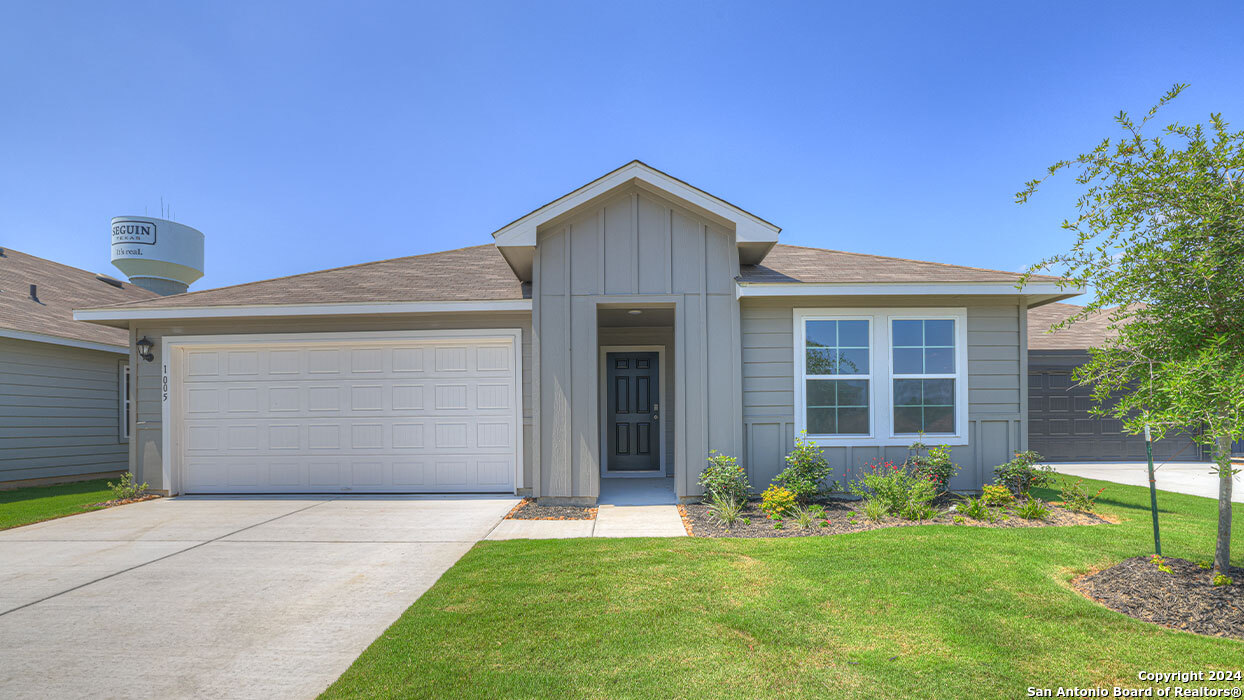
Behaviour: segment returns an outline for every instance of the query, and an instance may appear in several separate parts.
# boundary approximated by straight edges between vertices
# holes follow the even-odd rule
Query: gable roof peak
[[[492,234],[497,247],[520,279],[530,282],[538,229],[542,226],[565,218],[574,212],[595,204],[621,188],[634,186],[670,200],[695,213],[734,232],[741,259],[746,263],[758,263],[777,241],[781,228],[724,200],[649,165],[640,160],[635,159],[513,221]]]

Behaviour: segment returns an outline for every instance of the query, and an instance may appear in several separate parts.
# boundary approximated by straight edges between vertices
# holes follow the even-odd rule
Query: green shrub
[[[793,520],[796,526],[800,529],[810,529],[815,521],[814,512],[804,507],[796,507],[794,511]]]
[[[1039,464],[1044,458],[1036,451],[1016,452],[1013,460],[994,468],[997,483],[1005,485],[1015,497],[1026,496],[1032,487],[1046,487],[1051,484],[1055,473],[1049,464]]]
[[[910,483],[907,501],[903,506],[900,513],[903,517],[909,520],[920,521],[931,519],[938,514],[938,510],[931,503],[938,494],[937,486],[932,482],[924,478],[913,477]]]
[[[1174,574],[1173,569],[1166,562],[1165,558],[1164,558],[1159,555],[1155,554],[1151,556],[1151,562],[1156,566],[1158,570],[1170,574]]]
[[[140,484],[135,482],[133,474],[128,471],[122,474],[118,483],[107,482],[107,485],[112,492],[113,500],[126,500],[136,498],[142,495],[149,487],[147,481]]]
[[[732,497],[714,499],[707,509],[707,514],[712,518],[719,521],[728,529],[732,527],[739,518],[743,508],[744,503]]]
[[[965,518],[961,515],[955,515],[951,518],[954,524],[965,524],[966,522]]]
[[[928,448],[926,456],[919,453],[926,446],[917,442],[909,448],[913,453],[905,463],[917,477],[931,481],[937,488],[938,494],[948,491],[950,480],[959,470],[959,466],[953,463],[950,458],[951,448],[945,445],[937,447]]]
[[[1077,479],[1073,482],[1063,478],[1060,493],[1064,507],[1073,511],[1089,513],[1095,511],[1095,501],[1105,489],[1104,486],[1091,496],[1083,487],[1083,479]]]
[[[865,498],[862,503],[862,507],[865,517],[875,522],[879,522],[888,515],[888,511],[885,505],[880,501],[874,498]]]
[[[997,513],[987,505],[983,497],[979,498],[964,498],[958,505],[958,512],[969,518],[982,521],[993,522],[997,521]]]
[[[852,494],[880,503],[888,514],[899,514],[908,501],[913,478],[906,468],[889,462],[875,462],[866,466],[861,479],[850,484],[849,488]]]
[[[1205,570],[1209,570],[1213,568],[1211,560],[1200,560],[1196,563],[1198,567]]]
[[[800,503],[807,503],[821,492],[822,484],[832,471],[819,446],[806,439],[806,433],[801,433],[795,438],[795,447],[785,459],[788,466],[775,477],[774,482],[793,493]]]
[[[752,490],[745,471],[738,463],[736,458],[712,450],[707,460],[708,464],[701,472],[698,483],[702,486],[705,492],[706,500],[713,502],[724,500],[732,500],[740,504],[745,504]]]
[[[776,485],[770,485],[762,494],[760,509],[769,517],[773,519],[779,519],[792,512],[796,504],[796,499],[793,493],[787,489]]]
[[[1233,584],[1234,580],[1230,577],[1220,573],[1214,576],[1212,583],[1215,586],[1225,586]]]
[[[987,485],[983,486],[981,499],[985,505],[995,507],[1005,507],[1014,503],[1015,498],[1007,487],[999,484],[1000,485]]]
[[[1016,506],[1015,511],[1019,517],[1030,520],[1044,520],[1048,518],[1050,510],[1046,504],[1039,499],[1033,498],[1029,498]]]

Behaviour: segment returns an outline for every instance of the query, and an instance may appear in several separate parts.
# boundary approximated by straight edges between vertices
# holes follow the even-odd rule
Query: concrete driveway
[[[368,645],[518,502],[515,498],[433,497],[363,497],[221,498],[197,497],[153,500],[0,532],[0,698],[96,697],[312,698],[335,680]]]
[[[1211,472],[1213,465],[1208,463],[1155,461],[1155,481],[1158,489],[1180,493],[1207,497],[1217,500],[1219,483],[1218,474]],[[1147,462],[1100,462],[1096,463],[1055,463],[1051,465],[1060,473],[1130,485],[1148,487]],[[1233,484],[1231,501],[1244,503],[1244,475],[1236,475]]]

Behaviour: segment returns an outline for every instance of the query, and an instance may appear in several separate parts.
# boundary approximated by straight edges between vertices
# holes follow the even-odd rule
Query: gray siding
[[[673,348],[667,348],[666,364],[673,380],[674,411],[662,411],[674,423],[673,466],[678,496],[698,494],[695,478],[710,447],[737,454],[740,448],[741,392],[738,302],[733,291],[739,263],[732,233],[650,194],[634,191],[617,194],[591,210],[540,230],[535,265],[534,321],[537,371],[539,376],[537,460],[541,466],[536,495],[548,499],[593,500],[599,495],[600,455],[597,307],[603,304],[658,304],[674,307]]]
[[[953,447],[953,458],[963,468],[951,487],[969,490],[992,478],[992,467],[1007,460],[1014,451],[1025,449],[1026,384],[1020,381],[1025,372],[1024,311],[1013,298],[929,296],[911,297],[854,297],[832,298],[744,299],[741,308],[743,363],[743,425],[745,446],[743,456],[754,486],[760,491],[783,467],[783,456],[794,446],[794,386],[793,309],[803,307],[967,307],[969,407],[968,445]],[[903,460],[908,453],[905,447],[859,445],[824,449],[837,473],[860,468],[871,459]]]
[[[165,489],[162,479],[162,408],[160,400],[161,373],[160,340],[166,336],[228,334],[288,333],[503,328],[522,329],[523,387],[524,483],[530,485],[533,479],[531,453],[532,400],[531,318],[529,313],[523,312],[422,314],[305,318],[228,319],[186,321],[168,325],[139,325],[136,330],[137,337],[145,335],[156,343],[156,359],[152,362],[138,361],[136,365],[137,397],[136,403],[137,423],[131,464],[137,478],[147,481],[153,489]]]
[[[125,355],[14,339],[0,339],[0,482],[124,471],[127,463],[127,442],[121,438],[120,367],[126,360]]]

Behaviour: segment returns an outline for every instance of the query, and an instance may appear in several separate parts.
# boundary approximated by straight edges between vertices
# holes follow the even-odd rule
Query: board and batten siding
[[[965,307],[967,311],[969,407],[968,412],[968,445],[952,447],[952,457],[962,468],[950,487],[969,491],[992,479],[992,468],[1010,459],[1013,452],[1026,449],[1027,382],[1026,341],[1026,309],[1013,297],[920,296],[914,297],[787,298],[783,299],[745,298],[741,304],[744,461],[755,489],[761,490],[784,466],[783,458],[793,446],[795,434],[794,377],[794,308],[899,307]],[[858,445],[825,447],[824,452],[835,469],[833,477],[841,479],[845,469],[854,474],[872,459],[902,461],[908,454],[907,447]],[[925,442],[937,444],[932,436]]]
[[[665,350],[674,410],[662,409],[666,420],[673,419],[675,493],[681,497],[700,493],[695,480],[710,448],[736,454],[741,447],[741,354],[738,307],[734,279],[739,268],[734,233],[650,193],[635,189],[618,193],[596,205],[540,229],[534,267],[533,321],[539,391],[535,399],[539,438],[535,446],[540,475],[535,496],[550,502],[595,502],[600,489],[599,346],[597,311],[600,305],[666,306],[674,309],[673,345]]]
[[[342,333],[347,341],[350,332],[377,331],[488,329],[521,329],[523,368],[522,384],[524,453],[523,458],[523,482],[529,488],[533,479],[531,452],[532,438],[532,407],[531,316],[527,311],[405,314],[357,316],[239,319],[193,320],[136,326],[135,337],[149,337],[155,344],[155,359],[151,362],[137,361],[135,372],[137,386],[135,408],[137,415],[130,465],[138,480],[148,482],[153,490],[166,490],[162,474],[161,340],[166,336],[181,336],[327,332]]]
[[[123,433],[120,387],[121,368],[128,360],[123,354],[14,339],[0,338],[0,482],[8,482],[101,474],[115,474],[127,469],[128,449]]]

